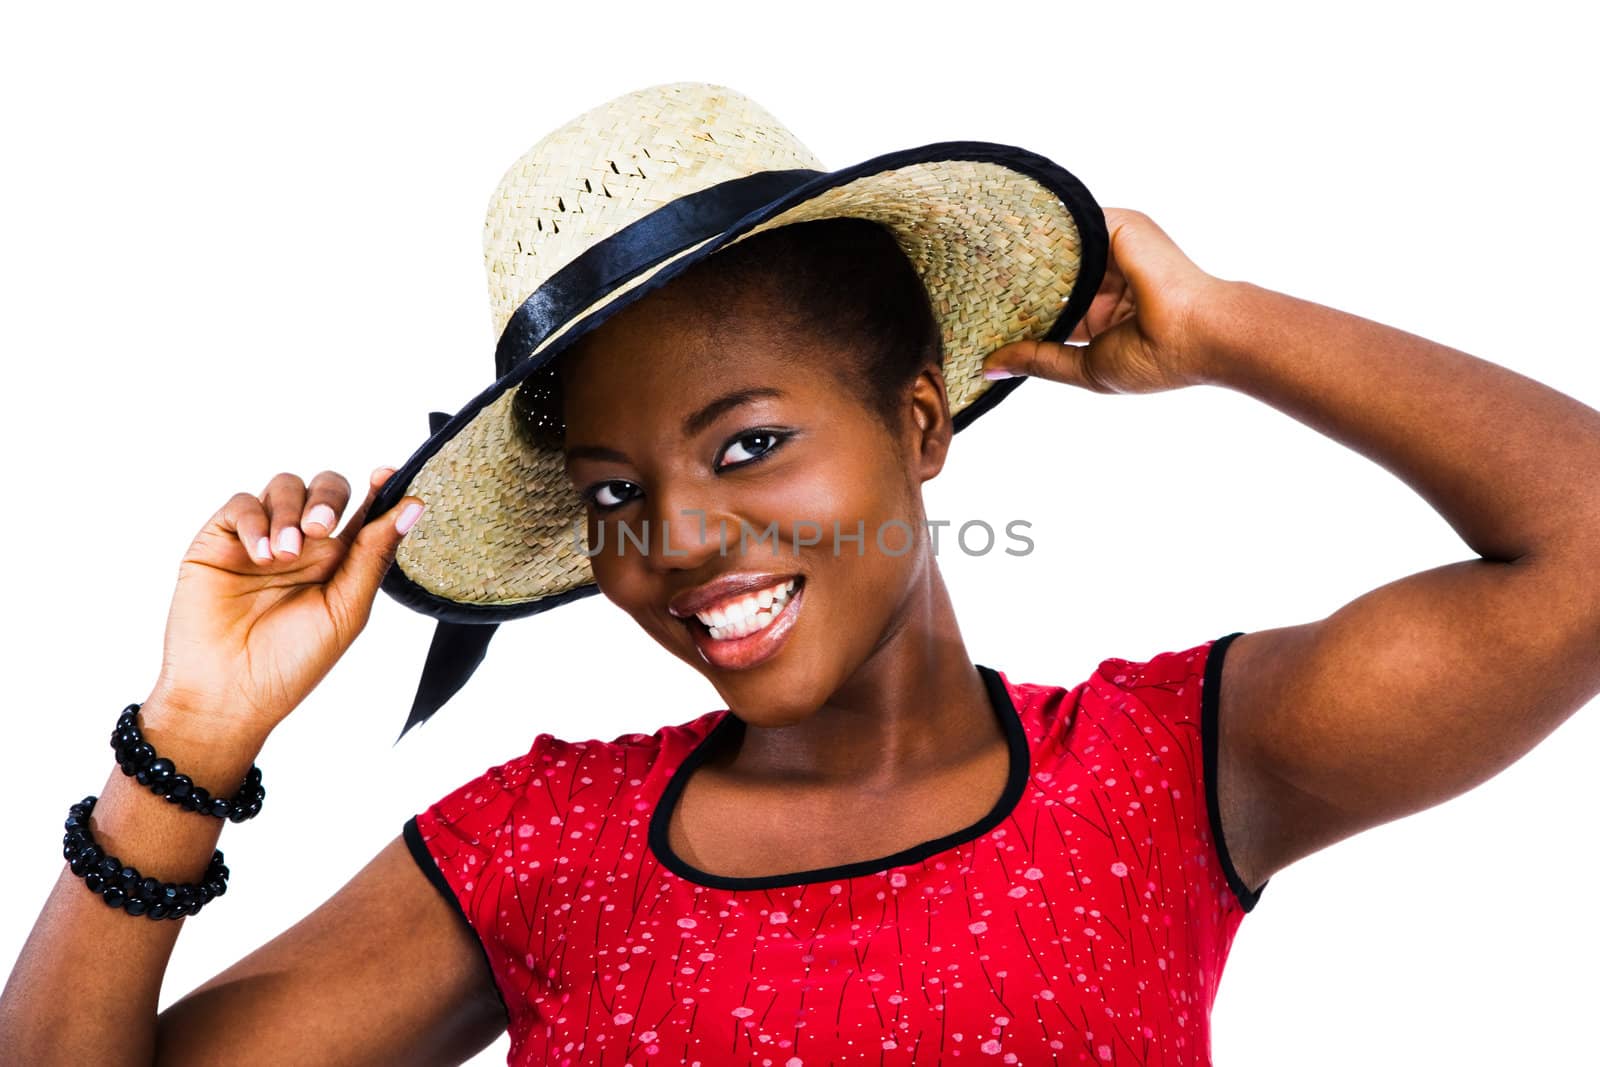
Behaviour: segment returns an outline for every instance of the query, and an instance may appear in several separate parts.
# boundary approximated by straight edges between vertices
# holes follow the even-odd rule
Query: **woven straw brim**
[[[1026,172],[989,160],[936,158],[862,175],[743,226],[733,237],[712,238],[677,254],[593,302],[540,345],[529,359],[475,401],[482,409],[444,442],[432,440],[395,477],[428,506],[400,548],[384,587],[414,608],[442,618],[482,620],[523,615],[594,592],[591,566],[580,550],[585,510],[566,478],[561,451],[537,446],[516,426],[512,404],[518,382],[585,331],[701,259],[708,243],[718,248],[778,226],[838,216],[875,220],[891,229],[928,290],[941,335],[950,411],[956,416],[994,387],[981,373],[984,356],[1005,343],[1065,334],[1063,319],[1085,261],[1080,226],[1058,192]],[[1072,301],[1074,320],[1088,303],[1081,290]],[[1096,276],[1103,267],[1103,229],[1099,230]],[[391,502],[400,495],[397,489],[383,494]]]

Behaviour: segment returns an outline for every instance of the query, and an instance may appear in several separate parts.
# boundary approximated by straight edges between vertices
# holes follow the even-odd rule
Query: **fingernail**
[[[280,551],[291,555],[298,554],[301,544],[300,532],[296,527],[286,526],[280,532],[278,539],[278,547]]]
[[[396,521],[396,530],[402,535],[406,534],[413,526],[422,512],[424,505],[413,502],[405,507],[401,512]]]
[[[336,516],[330,506],[320,503],[311,509],[306,520],[306,525],[315,524],[321,525],[325,530],[332,530],[337,520]]]
[[[266,536],[262,536],[258,541],[255,547],[254,555],[257,560],[263,562],[267,562],[271,560],[272,555],[270,547],[269,540]]]
[[[983,373],[984,378],[991,380],[1010,378],[1017,376],[1012,371],[1000,368],[986,368]]]
[[[373,470],[370,480],[374,482],[386,480],[389,475],[392,475],[396,468],[385,466],[381,466]]]

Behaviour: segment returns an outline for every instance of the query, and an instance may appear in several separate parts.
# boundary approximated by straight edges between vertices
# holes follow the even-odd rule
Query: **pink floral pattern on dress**
[[[912,862],[854,875],[770,888],[720,888],[683,878],[659,862],[647,836],[651,815],[673,773],[727,711],[611,741],[566,741],[541,733],[527,753],[485,772],[418,814],[408,832],[421,863],[432,862],[479,938],[510,1016],[510,1064],[732,1063],[784,1067],[847,1063],[1210,1065],[1210,1012],[1233,937],[1254,896],[1231,889],[1207,808],[1201,696],[1208,654],[1223,638],[1137,662],[1111,657],[1072,689],[1000,679],[1027,739],[1029,774],[1015,807],[979,836]]]

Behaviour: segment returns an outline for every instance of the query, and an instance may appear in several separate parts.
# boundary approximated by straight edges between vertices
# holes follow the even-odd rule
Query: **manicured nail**
[[[989,368],[984,370],[983,375],[986,379],[992,380],[1009,378],[1017,376],[1013,372],[1005,369],[997,368]]]
[[[301,538],[299,530],[292,526],[286,526],[280,532],[278,539],[278,547],[280,551],[290,555],[299,554],[301,543]]]
[[[396,521],[396,529],[401,535],[405,535],[413,526],[422,512],[424,505],[413,502],[405,507],[401,512]]]
[[[319,503],[310,510],[308,517],[305,521],[307,525],[314,524],[320,525],[326,530],[331,531],[338,519],[329,505]]]
[[[272,557],[269,540],[266,536],[262,536],[258,541],[256,545],[254,555],[257,560],[263,562],[269,562]]]

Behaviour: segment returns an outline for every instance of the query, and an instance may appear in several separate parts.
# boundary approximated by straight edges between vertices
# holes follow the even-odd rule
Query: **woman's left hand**
[[[995,377],[1027,375],[1068,383],[1099,393],[1151,393],[1205,382],[1202,366],[1206,353],[1201,323],[1230,284],[1199,269],[1155,222],[1139,211],[1107,208],[1105,212],[1110,247],[1104,280],[1068,342],[1022,341],[1002,346],[985,358],[985,372],[1010,371]]]

